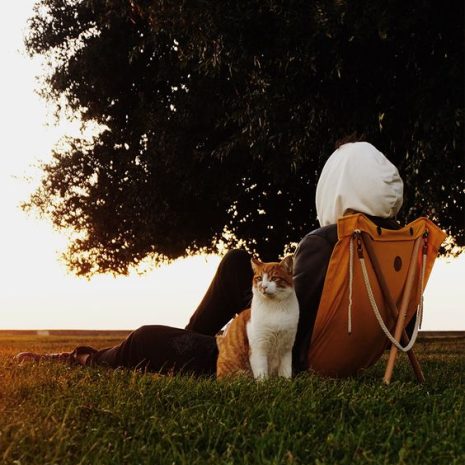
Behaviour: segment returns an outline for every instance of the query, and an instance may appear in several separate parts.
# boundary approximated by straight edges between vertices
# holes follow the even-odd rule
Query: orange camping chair
[[[422,296],[440,246],[447,235],[427,218],[419,218],[398,231],[379,228],[361,213],[343,217],[338,222],[338,240],[330,259],[308,355],[308,369],[324,376],[343,377],[354,375],[374,364],[391,343],[391,348],[384,378],[386,385],[390,382],[398,350],[407,352],[413,369],[419,382],[424,382],[423,373],[412,349],[421,323],[423,302]],[[410,341],[405,330],[406,326],[416,314],[415,330]]]

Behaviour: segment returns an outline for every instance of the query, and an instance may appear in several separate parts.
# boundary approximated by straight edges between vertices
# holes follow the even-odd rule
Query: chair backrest
[[[427,218],[420,218],[398,230],[389,230],[378,227],[361,213],[343,217],[338,222],[338,241],[334,248],[327,271],[323,290],[308,355],[308,365],[310,369],[324,376],[339,377],[351,376],[372,365],[379,359],[389,343],[374,313],[369,299],[361,266],[357,256],[359,238],[363,237],[369,244],[382,271],[392,299],[398,307],[403,297],[406,282],[410,267],[414,267],[415,284],[412,291],[408,296],[405,325],[409,322],[416,312],[421,296],[422,268],[423,256],[425,259],[423,289],[427,282],[440,246],[446,234]],[[364,253],[364,261],[375,301],[386,326],[392,332],[396,322],[385,300],[369,254]]]

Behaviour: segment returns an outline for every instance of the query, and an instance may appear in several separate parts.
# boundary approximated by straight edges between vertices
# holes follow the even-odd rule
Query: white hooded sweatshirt
[[[331,155],[324,166],[317,185],[316,194],[316,206],[318,218],[321,226],[333,224],[349,210],[352,210],[374,216],[385,218],[392,218],[398,213],[403,201],[403,183],[396,167],[379,151],[372,145],[366,142],[356,142],[342,145]]]

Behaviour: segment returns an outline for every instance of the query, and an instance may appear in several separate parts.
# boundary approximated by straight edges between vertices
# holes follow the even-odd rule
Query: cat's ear
[[[291,255],[287,255],[280,263],[280,264],[288,273],[292,275],[293,271],[293,256]]]
[[[255,273],[263,264],[260,260],[254,257],[252,257],[251,260],[251,265],[254,272]]]

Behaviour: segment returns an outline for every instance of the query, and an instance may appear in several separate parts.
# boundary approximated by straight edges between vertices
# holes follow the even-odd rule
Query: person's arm
[[[293,276],[295,289],[299,304],[299,311],[300,313],[297,333],[293,351],[293,364],[295,372],[306,371],[308,349],[310,342],[322,291],[325,277],[333,246],[326,238],[316,234],[308,234],[300,243],[294,255],[294,267]]]

